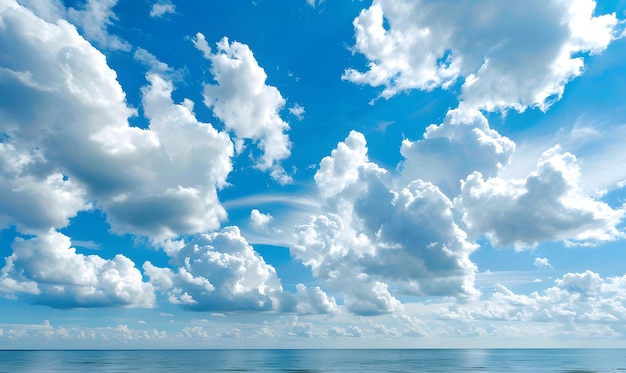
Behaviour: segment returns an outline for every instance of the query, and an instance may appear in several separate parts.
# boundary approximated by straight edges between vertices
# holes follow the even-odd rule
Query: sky
[[[117,348],[396,348],[487,347],[626,347],[626,105],[626,0],[563,0],[508,2],[497,0],[375,0],[371,1],[297,0],[182,1],[166,0],[0,0],[0,349]]]

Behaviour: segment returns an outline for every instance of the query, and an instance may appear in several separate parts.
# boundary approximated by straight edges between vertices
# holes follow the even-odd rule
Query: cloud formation
[[[273,220],[273,217],[269,214],[264,214],[259,211],[260,210],[254,209],[251,212],[250,216],[250,220],[252,225],[255,229],[266,229],[268,224]]]
[[[626,316],[626,276],[601,278],[599,274],[591,271],[586,271],[582,273],[568,273],[555,281],[553,286],[541,292],[534,292],[529,295],[517,294],[502,285],[497,285],[496,290],[486,302],[467,306],[459,305],[452,306],[447,309],[438,309],[437,313],[440,318],[469,320],[474,319],[525,322],[556,322],[570,325],[575,324],[608,323],[623,331],[622,322]]]
[[[151,284],[143,282],[142,275],[131,260],[119,253],[113,259],[107,260],[95,255],[85,255],[76,253],[76,249],[71,246],[70,238],[58,232],[51,230],[47,234],[28,239],[16,238],[12,245],[13,253],[5,259],[6,265],[2,268],[0,276],[0,291],[19,295],[32,303],[45,305],[57,308],[108,307],[116,306],[135,307],[153,307],[155,303],[155,294]]]
[[[530,106],[545,109],[562,96],[565,84],[582,73],[584,65],[582,53],[601,53],[617,35],[617,20],[614,14],[594,15],[595,2],[591,0],[561,1],[534,1],[512,4],[491,0],[483,0],[478,2],[390,0],[375,0],[369,8],[363,10],[354,21],[356,43],[353,49],[368,59],[368,68],[365,73],[349,67],[342,78],[356,83],[384,87],[380,97],[388,98],[410,89],[431,90],[440,87],[446,89],[457,82],[461,83],[461,99],[471,107],[492,111],[509,108],[521,111]]]
[[[14,224],[24,232],[47,231],[50,227],[61,228],[79,211],[96,207],[104,211],[114,232],[147,236],[158,240],[217,228],[226,215],[217,198],[217,188],[223,187],[232,168],[233,145],[228,135],[217,131],[209,124],[198,122],[188,106],[174,103],[171,97],[173,85],[166,73],[153,69],[146,77],[149,84],[142,90],[144,111],[151,124],[147,129],[129,126],[128,118],[136,112],[126,104],[124,93],[104,56],[81,37],[65,20],[53,25],[39,18],[26,9],[14,4],[1,13],[4,26],[0,42],[9,53],[2,56],[2,88],[18,93],[24,99],[18,104],[11,99],[0,102],[3,120],[2,129],[9,139],[0,145],[7,190],[3,194],[3,224]],[[27,67],[17,65],[18,59],[31,61]],[[41,211],[29,216],[19,211]],[[31,205],[27,210],[21,208],[27,203]],[[46,195],[59,198],[42,198]]]
[[[428,126],[421,140],[413,141],[407,139],[403,140],[400,151],[405,160],[401,163],[402,181],[407,182],[417,179],[428,181],[436,185],[450,198],[454,198],[460,191],[461,181],[473,172],[478,171],[485,175],[496,176],[499,170],[508,165],[515,150],[515,143],[490,127],[486,117],[478,110],[461,106],[447,112],[443,122],[438,125],[432,124]]]
[[[158,18],[162,18],[168,14],[172,14],[176,13],[176,8],[174,4],[167,0],[165,1],[159,1],[153,4],[150,11],[150,17]]]
[[[358,314],[376,314],[401,310],[401,303],[389,292],[390,284],[404,294],[423,295],[455,295],[463,297],[476,295],[473,285],[475,267],[468,256],[477,247],[466,240],[466,234],[454,223],[451,201],[432,183],[416,180],[396,192],[386,185],[387,172],[368,160],[366,143],[363,134],[352,131],[345,141],[338,144],[329,157],[324,158],[315,177],[321,196],[326,199],[328,213],[312,217],[308,224],[299,227],[296,232],[298,241],[291,249],[293,255],[311,268],[314,275],[327,281],[329,285],[345,292],[345,302],[349,310]]]
[[[241,235],[238,227],[227,227],[217,232],[202,235],[185,244],[181,241],[171,243],[166,249],[174,269],[156,267],[149,261],[143,264],[143,268],[153,285],[167,296],[169,302],[180,305],[188,310],[225,312],[246,310],[251,311],[268,311],[314,313],[333,313],[337,307],[334,301],[318,288],[307,288],[303,285],[299,285],[295,294],[284,292],[274,267],[268,264]]]
[[[250,48],[244,44],[224,38],[216,44],[217,50],[213,53],[202,34],[198,33],[194,41],[196,46],[212,64],[211,71],[217,84],[205,84],[204,102],[225,125],[228,130],[234,132],[239,147],[245,145],[240,140],[252,140],[263,153],[256,159],[256,167],[262,171],[269,170],[272,177],[281,184],[290,183],[292,178],[286,174],[279,162],[290,156],[291,143],[286,132],[290,126],[278,115],[285,105],[285,100],[276,87],[265,85],[267,76],[263,68],[259,66]]]
[[[462,220],[473,235],[485,234],[496,246],[512,246],[516,248],[532,247],[543,241],[567,240],[579,244],[591,244],[614,240],[625,235],[618,228],[624,214],[624,208],[614,209],[604,202],[595,200],[583,194],[579,186],[579,169],[574,156],[569,153],[562,153],[558,146],[546,151],[539,160],[535,171],[523,179],[505,179],[494,177],[485,179],[480,172],[473,172],[462,184],[461,195],[455,199],[455,206],[463,213]]]

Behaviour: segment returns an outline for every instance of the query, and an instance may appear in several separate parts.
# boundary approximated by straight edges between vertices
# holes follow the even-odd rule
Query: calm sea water
[[[626,350],[595,349],[485,350],[454,350],[146,350],[92,351],[0,351],[0,372],[188,372],[402,372],[580,372],[613,372],[626,371]]]

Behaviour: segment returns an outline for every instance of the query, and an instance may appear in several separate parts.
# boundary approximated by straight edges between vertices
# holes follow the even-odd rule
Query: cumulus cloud
[[[257,229],[266,229],[267,225],[273,220],[273,217],[269,214],[264,214],[259,211],[260,210],[254,209],[251,212],[250,216],[250,220],[253,227]]]
[[[150,17],[161,18],[168,14],[172,14],[176,13],[176,9],[175,5],[170,2],[171,1],[160,1],[153,4],[150,11]]]
[[[145,114],[150,121],[150,132],[158,138],[158,149],[147,153],[153,156],[147,157],[139,152],[131,152],[129,156],[136,159],[134,169],[144,175],[142,183],[114,198],[104,206],[114,229],[121,232],[129,232],[160,238],[174,237],[183,234],[196,233],[218,228],[227,215],[217,198],[217,189],[226,185],[226,178],[232,169],[231,160],[233,153],[232,143],[226,134],[216,131],[210,124],[198,122],[187,104],[175,104],[170,97],[173,89],[172,82],[165,76],[151,72],[146,76],[150,84],[143,89],[143,105]],[[101,133],[100,141],[108,142],[107,134]]]
[[[461,97],[470,107],[491,110],[511,108],[522,111],[530,105],[545,109],[556,99],[560,98],[566,83],[583,72],[584,62],[579,53],[601,53],[617,35],[615,14],[594,16],[595,4],[594,0],[558,1],[528,1],[512,4],[491,0],[467,3],[454,1],[375,0],[369,8],[363,10],[354,21],[356,43],[353,49],[369,59],[367,71],[363,72],[350,68],[345,71],[343,78],[356,83],[384,87],[381,96],[387,98],[409,89],[431,90],[438,87],[446,88],[460,80],[463,84]]]
[[[576,159],[571,153],[561,153],[559,146],[546,150],[539,160],[535,171],[523,179],[505,179],[494,177],[485,179],[480,172],[474,172],[463,182],[461,195],[455,199],[455,205],[462,214],[462,219],[473,236],[485,234],[495,246],[513,246],[519,249],[533,246],[543,241],[567,240],[575,244],[591,244],[614,240],[625,235],[617,227],[624,214],[624,208],[612,209],[608,204],[591,198],[582,193],[578,185],[580,174]]]
[[[291,177],[286,174],[279,162],[290,156],[291,143],[286,132],[290,126],[280,117],[279,113],[285,105],[285,101],[276,87],[266,85],[267,76],[264,69],[260,67],[249,47],[244,44],[224,38],[216,44],[216,52],[212,53],[203,35],[199,33],[194,40],[196,46],[212,64],[211,71],[217,84],[205,84],[204,102],[225,125],[228,130],[233,132],[238,139],[253,141],[262,152],[256,161],[256,167],[262,171],[269,170],[272,177],[282,184],[291,182]]]
[[[109,33],[108,28],[116,20],[116,16],[112,9],[117,5],[118,0],[87,0],[82,9],[69,8],[68,13],[69,19],[75,24],[80,27],[87,39],[94,42],[102,48],[116,50],[129,51],[132,47],[128,42],[116,36]]]
[[[331,327],[327,333],[328,336],[353,337],[361,337],[363,334],[362,330],[359,327],[355,326],[349,326],[345,328],[339,327]]]
[[[131,260],[120,254],[109,260],[93,255],[78,254],[71,245],[70,238],[52,230],[45,235],[27,239],[17,238],[12,244],[13,253],[5,259],[6,265],[2,268],[0,276],[0,291],[20,294],[32,303],[61,308],[124,306],[129,307],[152,307],[156,301],[152,285],[143,282],[141,273]]]
[[[198,122],[190,109],[189,100],[177,105],[171,98],[173,88],[168,67],[146,51],[137,49],[137,58],[150,66],[147,86],[142,90],[144,111],[151,127],[144,129],[129,126],[128,118],[137,113],[125,103],[125,95],[105,57],[80,36],[70,24],[62,20],[54,24],[45,21],[14,2],[1,12],[3,25],[0,34],[0,45],[8,52],[0,56],[2,89],[13,92],[21,98],[19,104],[9,97],[0,101],[1,129],[7,136],[0,150],[4,181],[0,224],[17,226],[22,232],[45,231],[50,227],[61,228],[79,211],[92,208],[95,200],[96,207],[104,211],[113,231],[147,236],[159,240],[184,234],[191,234],[218,228],[226,214],[217,197],[217,189],[226,185],[226,179],[232,168],[233,145],[228,135],[217,131],[210,124]],[[18,61],[30,61],[26,66]]]
[[[448,111],[442,124],[437,125],[433,124],[427,127],[422,139],[417,141],[403,140],[400,151],[405,159],[401,164],[402,180],[406,182],[417,179],[428,181],[436,185],[448,196],[452,198],[460,192],[460,181],[476,170],[484,175],[495,176],[502,167],[508,165],[515,148],[515,143],[508,138],[491,129],[486,117],[478,110],[461,106],[455,109]]]
[[[599,274],[589,271],[581,273],[567,273],[561,278],[556,280],[553,286],[541,292],[534,292],[529,295],[517,294],[502,285],[497,285],[496,290],[485,303],[463,306],[455,305],[445,309],[440,309],[436,312],[441,318],[470,320],[474,319],[516,321],[555,322],[571,324],[605,323],[614,323],[620,328],[626,314],[626,276],[601,278]]]
[[[318,288],[307,289],[304,285],[299,286],[296,294],[285,293],[274,268],[265,261],[241,235],[238,227],[227,227],[219,231],[199,236],[186,244],[182,242],[172,243],[168,252],[174,269],[156,267],[149,261],[143,264],[143,268],[153,285],[167,296],[170,303],[178,304],[187,309],[201,311],[233,311],[238,310],[325,313],[331,312],[337,307],[333,299],[328,297]]]
[[[53,172],[46,175],[40,175],[32,174],[29,168],[36,165],[39,161],[36,154],[20,153],[15,146],[9,143],[0,143],[0,205],[2,209],[0,213],[0,230],[14,225],[19,231],[34,234],[47,231],[51,226],[60,227],[67,225],[70,218],[74,216],[77,211],[90,209],[92,205],[85,200],[86,191],[72,179],[68,179],[61,172]]]
[[[451,201],[431,183],[417,180],[398,191],[391,190],[385,183],[386,171],[368,161],[365,137],[353,130],[345,141],[340,143],[330,156],[323,159],[315,176],[320,193],[326,200],[328,213],[312,217],[308,223],[299,227],[296,232],[297,244],[291,247],[292,254],[310,268],[315,276],[324,279],[333,287],[345,292],[344,302],[350,311],[363,315],[402,311],[402,304],[390,293],[390,285],[407,294],[420,295],[443,295],[472,296],[476,294],[473,284],[475,267],[468,256],[477,247],[466,240],[466,234],[453,222]]]
[[[291,336],[300,337],[313,337],[313,323],[307,323],[299,322],[298,316],[294,316],[292,320],[287,324],[287,334]]]
[[[535,258],[533,265],[540,268],[553,268],[548,259],[546,258],[542,258],[539,257]]]

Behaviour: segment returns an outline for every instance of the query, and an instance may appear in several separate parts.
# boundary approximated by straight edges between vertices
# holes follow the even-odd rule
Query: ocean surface
[[[479,349],[421,350],[111,350],[89,351],[0,351],[0,372],[189,372],[404,372],[580,372],[626,372],[626,349]]]

